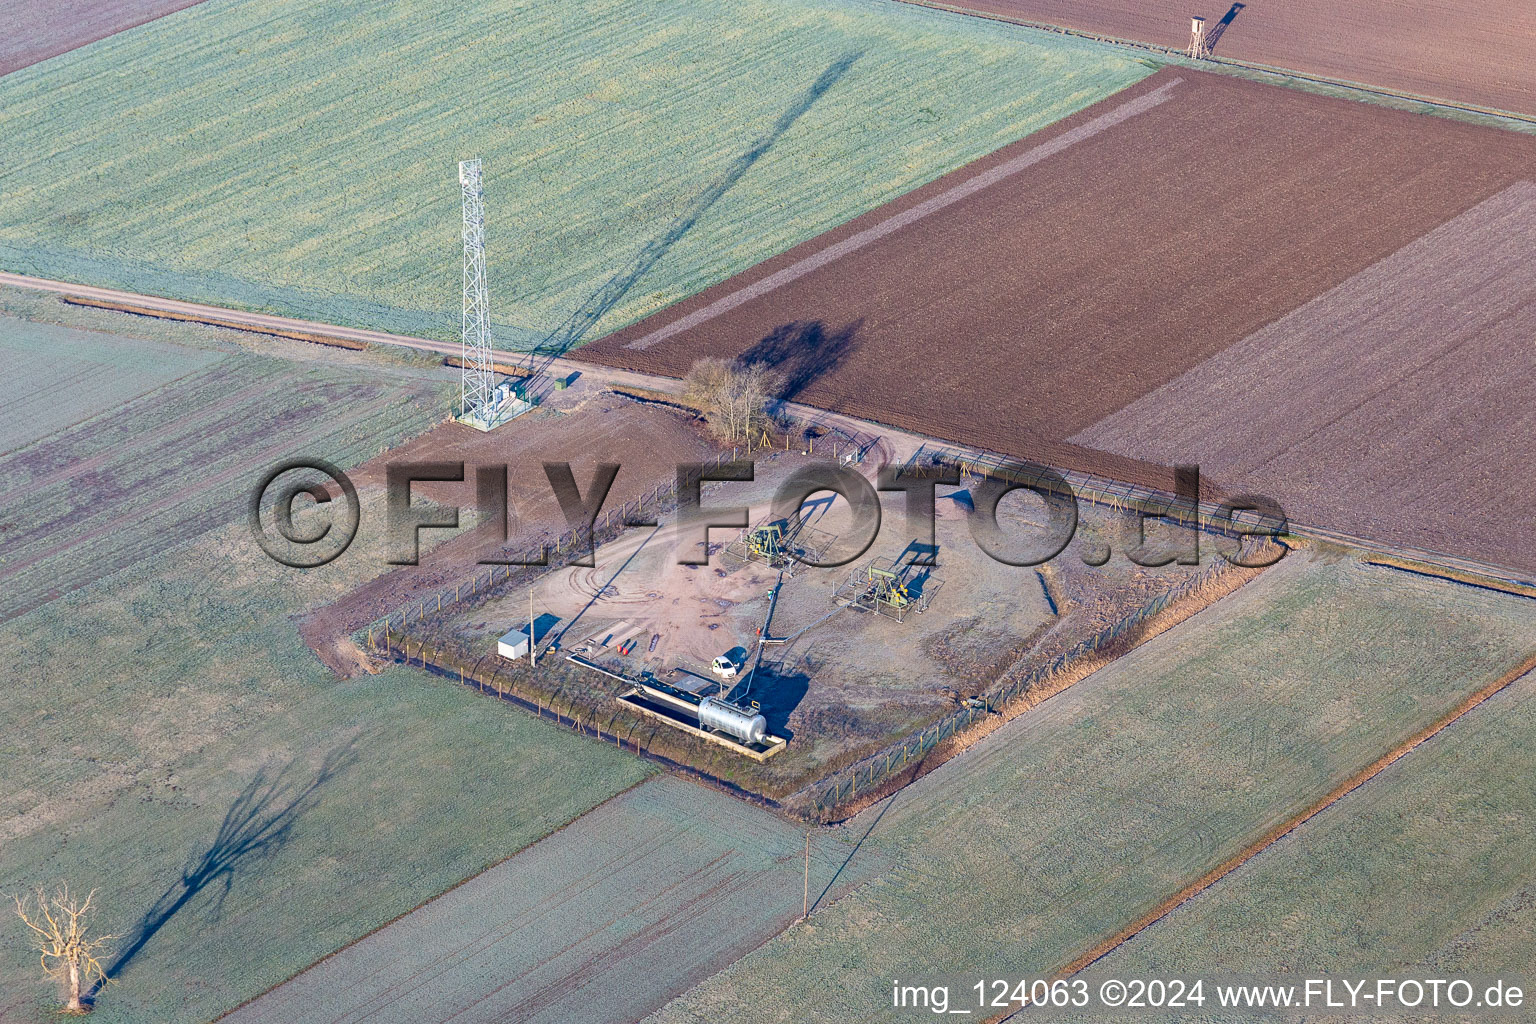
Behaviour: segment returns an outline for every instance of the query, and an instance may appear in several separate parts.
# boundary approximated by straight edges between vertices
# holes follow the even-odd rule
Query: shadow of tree
[[[785,111],[765,134],[734,160],[729,168],[708,187],[698,194],[661,235],[647,243],[635,257],[539,344],[529,356],[533,364],[558,358],[580,343],[592,329],[672,247],[689,232],[706,211],[738,183],[751,168],[851,67],[862,54],[853,52],[836,59]]]
[[[777,398],[782,401],[792,401],[817,380],[832,372],[846,360],[855,348],[855,339],[863,324],[862,317],[829,334],[822,321],[799,321],[781,325],[740,355],[739,361],[743,363],[763,363],[783,376],[784,383]]]
[[[227,810],[217,834],[207,848],[190,856],[179,877],[145,912],[129,934],[129,940],[105,973],[108,980],[116,979],[152,939],[174,917],[205,890],[220,885],[210,910],[216,921],[238,875],[275,855],[290,839],[295,822],[318,802],[320,790],[356,762],[355,740],[329,753],[314,777],[303,785],[292,778],[298,760],[292,761],[274,774],[264,767],[249,782]],[[94,997],[100,983],[91,990]]]

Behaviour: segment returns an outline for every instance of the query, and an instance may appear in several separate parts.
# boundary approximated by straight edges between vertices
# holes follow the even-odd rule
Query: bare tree
[[[116,936],[89,936],[85,919],[91,908],[95,893],[94,889],[81,901],[71,895],[67,884],[61,884],[51,897],[40,887],[31,898],[12,896],[18,916],[34,934],[34,942],[46,976],[65,983],[67,994],[66,1012],[83,1013],[89,1008],[82,1002],[82,989],[86,984],[105,984],[107,975],[99,959],[111,955],[104,945]]]
[[[766,407],[769,401],[776,397],[783,385],[783,377],[764,363],[738,364],[733,393],[737,408],[736,425],[742,432],[742,437],[747,437],[767,425]]]
[[[684,379],[684,399],[703,411],[714,432],[728,440],[749,440],[754,431],[766,423],[766,404],[776,396],[783,383],[782,376],[762,362],[745,363],[716,358],[705,358],[695,362]]]
[[[683,380],[683,399],[698,409],[718,427],[724,420],[723,410],[733,365],[731,361],[718,358],[701,358],[693,363]]]

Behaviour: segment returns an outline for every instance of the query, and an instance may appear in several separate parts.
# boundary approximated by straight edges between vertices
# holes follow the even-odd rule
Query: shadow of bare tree
[[[858,319],[829,334],[822,321],[793,322],[778,327],[739,356],[741,363],[763,363],[783,376],[784,383],[777,398],[782,401],[793,401],[809,386],[841,365],[853,351],[863,320]]]
[[[529,356],[536,366],[541,358],[547,362],[561,356],[580,343],[592,329],[670,249],[689,232],[706,211],[739,182],[748,171],[849,69],[862,54],[854,53],[842,56],[827,68],[784,112],[770,129],[749,148],[738,156],[720,177],[695,197],[664,233],[647,243],[637,255],[536,347]]]
[[[108,980],[116,979],[152,939],[174,917],[205,890],[218,886],[211,912],[216,921],[238,875],[275,855],[288,841],[297,820],[318,802],[320,790],[356,762],[353,741],[328,754],[313,779],[302,784],[292,778],[298,761],[292,761],[274,774],[264,767],[249,782],[227,810],[217,834],[207,848],[190,856],[179,877],[145,912],[128,935],[129,940],[105,973]],[[101,986],[92,988],[92,997]]]

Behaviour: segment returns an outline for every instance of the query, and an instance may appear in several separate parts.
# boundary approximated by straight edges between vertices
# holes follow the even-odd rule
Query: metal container
[[[726,733],[746,744],[762,744],[766,737],[766,720],[764,716],[716,697],[706,697],[700,702],[698,710],[701,727]]]

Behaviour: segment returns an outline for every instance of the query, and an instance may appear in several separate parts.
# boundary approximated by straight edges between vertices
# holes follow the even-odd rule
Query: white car
[[[740,667],[734,659],[727,653],[714,658],[711,667],[712,672],[723,679],[733,679],[738,675]]]

